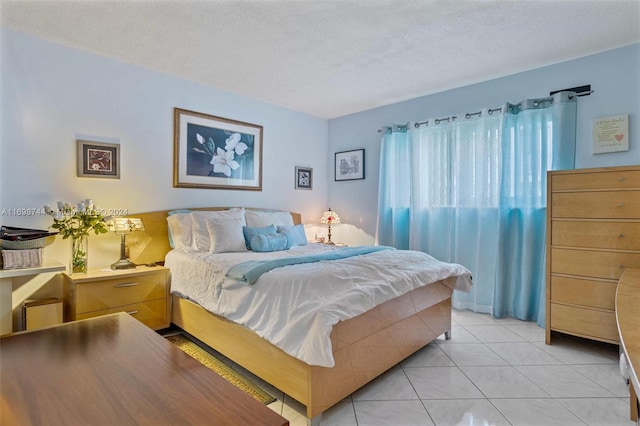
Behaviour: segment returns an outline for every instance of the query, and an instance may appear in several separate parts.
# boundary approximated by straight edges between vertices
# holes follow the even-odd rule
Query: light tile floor
[[[453,310],[452,340],[446,341],[443,336],[324,413],[321,425],[373,425],[396,426],[439,425],[529,425],[533,426],[568,425],[630,426],[636,424],[629,420],[628,391],[618,370],[618,347],[562,335],[554,336],[553,345],[544,344],[545,331],[535,324],[514,319],[495,319],[489,315]],[[302,405],[254,377],[255,381],[279,399],[268,406],[289,420],[292,426],[307,425]]]

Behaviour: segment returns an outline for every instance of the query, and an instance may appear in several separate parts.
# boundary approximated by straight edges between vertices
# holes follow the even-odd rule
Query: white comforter
[[[266,253],[247,252],[235,253],[216,253],[173,250],[166,255],[165,263],[171,270],[171,292],[196,302],[207,310],[247,327],[289,354],[309,364],[330,367],[334,365],[330,337],[332,327],[340,321],[354,317],[386,301],[404,294],[416,288],[451,277],[456,277],[454,289],[468,292],[472,284],[470,271],[460,265],[441,262],[422,252],[399,250],[386,250],[339,260],[293,265],[275,269],[264,274],[252,285],[225,277],[230,266],[248,260],[260,260],[325,252],[340,248],[314,243],[285,251]]]

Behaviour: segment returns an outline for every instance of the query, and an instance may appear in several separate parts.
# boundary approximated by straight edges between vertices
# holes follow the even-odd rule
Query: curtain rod
[[[569,94],[567,98],[572,99],[575,97],[587,96],[595,92],[591,89],[591,85],[582,86],[550,92],[549,97],[541,98],[534,98],[534,106],[537,106],[539,102],[543,102],[553,98],[554,94],[567,91],[571,92],[575,92],[575,94]],[[449,121],[454,121],[458,118],[457,115],[447,117],[434,119],[434,124],[437,125],[444,121],[451,122]],[[465,113],[465,118],[469,119],[473,116],[477,115],[478,117],[482,117],[482,111],[473,112]],[[423,125],[429,126],[429,120],[419,122],[415,122],[413,127],[418,128]],[[499,108],[487,109],[487,113],[491,115],[495,112],[502,111],[503,107],[497,107]],[[386,126],[377,130],[378,133],[383,133],[391,130],[391,126]]]
[[[591,89],[591,85],[590,84],[588,85],[578,86],[570,88],[552,91],[550,92],[549,96],[553,96],[555,94],[560,92],[567,91],[575,92],[577,97],[586,96],[587,96],[594,93],[594,90]],[[571,95],[569,99],[572,99]]]

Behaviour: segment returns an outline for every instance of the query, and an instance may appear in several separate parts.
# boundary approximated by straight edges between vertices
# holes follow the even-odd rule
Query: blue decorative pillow
[[[277,227],[277,232],[286,235],[288,240],[287,249],[288,249],[294,246],[303,246],[307,244],[307,238],[302,224],[290,226],[285,225],[281,225]]]
[[[286,235],[277,233],[271,234],[258,234],[254,236],[251,240],[251,246],[253,251],[258,252],[267,252],[287,250],[288,239]]]
[[[243,229],[245,244],[248,250],[252,250],[251,242],[254,236],[262,234],[276,234],[277,232],[275,225],[268,225],[270,226],[258,227],[254,227],[244,226]]]

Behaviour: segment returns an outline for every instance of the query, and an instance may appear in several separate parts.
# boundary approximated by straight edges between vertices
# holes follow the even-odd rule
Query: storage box
[[[63,302],[56,298],[48,298],[50,299],[36,300],[27,300],[23,305],[23,313],[24,329],[28,331],[60,324],[63,324]]]
[[[2,269],[18,269],[36,267],[42,266],[43,260],[43,248],[35,248],[37,249],[13,250],[0,250],[1,254],[1,258],[0,261]]]

